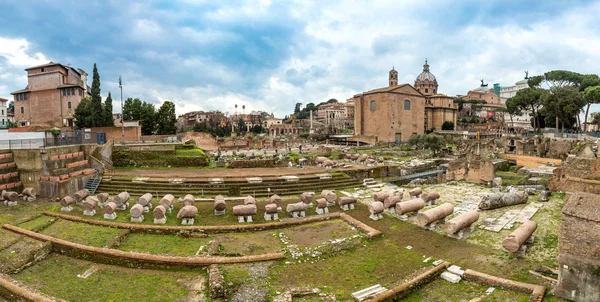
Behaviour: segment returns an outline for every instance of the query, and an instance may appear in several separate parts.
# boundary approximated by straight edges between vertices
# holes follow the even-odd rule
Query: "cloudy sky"
[[[413,84],[427,57],[440,86],[439,91],[449,95],[463,94],[479,85],[481,78],[491,85],[496,82],[506,87],[523,78],[525,69],[532,75],[555,69],[565,69],[585,73],[598,73],[600,69],[600,29],[596,18],[600,13],[600,3],[596,1],[443,1],[401,0],[391,1],[271,1],[267,0],[247,1],[82,1],[6,0],[0,3],[0,97],[11,99],[10,92],[24,88],[27,80],[24,68],[53,61],[81,68],[91,74],[94,62],[98,64],[104,97],[110,92],[118,98],[118,76],[123,75],[125,97],[136,97],[159,105],[165,101],[175,102],[178,115],[193,110],[219,110],[233,113],[235,104],[246,105],[247,110],[264,110],[282,117],[292,111],[295,103],[321,102],[333,98],[343,101],[359,92],[386,86],[389,68],[395,66],[401,82]],[[115,113],[121,110],[115,101]]]

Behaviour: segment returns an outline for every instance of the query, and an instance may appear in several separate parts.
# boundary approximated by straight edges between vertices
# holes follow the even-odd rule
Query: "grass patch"
[[[509,185],[525,185],[529,184],[528,182],[529,176],[526,174],[517,174],[516,172],[504,171],[495,171],[496,177],[501,177],[502,179],[502,183],[504,186]]]
[[[317,287],[336,295],[338,299],[347,300],[352,300],[351,293],[378,283],[389,288],[394,286],[415,271],[427,265],[423,261],[423,257],[420,253],[409,250],[393,241],[382,239],[378,239],[367,242],[362,246],[337,253],[335,257],[330,257],[325,260],[321,261],[286,264],[279,262],[272,276],[271,284],[279,290],[294,287]]]
[[[218,234],[213,236],[221,245],[223,249],[222,252],[228,254],[251,255],[255,255],[269,253],[275,253],[282,250],[282,244],[275,235],[275,231],[259,231],[257,232],[250,232],[234,233]]]
[[[350,225],[344,221],[338,219],[332,220],[313,223],[306,225],[297,226],[285,229],[281,231],[299,247],[307,247],[317,245],[326,241],[335,239],[344,238],[357,234],[357,231],[352,229]]]
[[[190,270],[168,271],[130,269],[104,265],[97,265],[100,269],[85,279],[76,276],[82,274],[91,267],[93,263],[63,256],[58,254],[51,254],[43,261],[26,269],[12,277],[49,295],[71,301],[173,301],[179,298],[184,298],[187,294],[187,289],[176,281],[181,278],[190,279],[199,274]]]
[[[519,292],[497,288],[491,294],[486,296],[485,292],[489,287],[472,282],[462,281],[456,284],[451,283],[441,279],[436,279],[418,290],[413,292],[402,298],[402,301],[414,302],[418,302],[459,301],[468,301],[475,298],[485,296],[481,301],[498,302],[510,301],[519,302],[527,302],[529,299],[529,295]]]
[[[118,249],[129,252],[145,252],[153,254],[181,256],[194,256],[203,245],[205,247],[199,252],[201,253],[207,250],[207,246],[210,240],[207,238],[187,238],[180,236],[173,235],[145,234],[133,233],[128,235],[118,248]]]
[[[42,216],[36,218],[17,225],[18,227],[29,230],[33,231],[37,231],[41,228],[48,224],[56,218],[42,215]]]
[[[95,226],[82,223],[71,222],[71,221],[60,220],[54,223],[43,230],[40,233],[57,238],[81,244],[98,247],[102,247],[119,234],[121,230],[113,228],[99,226]]]

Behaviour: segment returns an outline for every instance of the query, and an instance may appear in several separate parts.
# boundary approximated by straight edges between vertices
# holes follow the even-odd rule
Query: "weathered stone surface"
[[[307,207],[305,203],[301,202],[297,202],[299,203],[291,203],[287,205],[286,210],[289,213],[303,211],[305,211]]]
[[[551,192],[549,191],[543,190],[545,191],[541,191],[538,197],[538,200],[541,201],[548,201],[549,199],[549,197]]]
[[[492,181],[493,186],[496,187],[502,187],[502,178],[498,177],[495,177]]]
[[[125,204],[130,198],[130,194],[127,192],[122,192],[113,198],[113,200],[117,206],[119,206]]]
[[[452,214],[454,210],[454,206],[450,203],[445,203],[441,205],[424,212],[419,213],[416,218],[417,225],[423,227],[433,222],[444,218]]]
[[[315,203],[317,208],[326,208],[327,206],[327,200],[324,198],[321,198],[317,199]]]
[[[596,158],[596,154],[594,152],[592,148],[588,143],[581,148],[577,154],[577,157],[582,158],[587,158],[592,159]]]
[[[13,201],[18,201],[19,197],[19,195],[17,192],[11,191],[7,191],[3,190],[2,193],[2,197],[4,200]]]
[[[98,202],[98,200],[96,197],[92,196],[89,196],[84,200],[83,205],[84,209],[90,211],[95,210],[95,208]]]
[[[149,205],[151,201],[153,198],[152,194],[148,193],[147,193],[143,195],[138,199],[137,204],[139,204],[145,207],[145,206]]]
[[[256,202],[255,198],[252,198],[254,197],[248,195],[248,196],[245,197],[244,202],[245,205],[254,204],[256,204]]]
[[[257,214],[257,208],[255,204],[249,204],[247,205],[238,205],[233,207],[233,214],[236,216],[252,216]]]
[[[104,214],[113,214],[115,211],[117,207],[116,203],[112,202],[108,202],[108,203],[104,205],[103,210],[104,208]]]
[[[270,202],[276,204],[280,208],[283,202],[280,196],[279,196],[275,194],[271,196],[269,200]]]
[[[390,196],[389,192],[376,192],[374,193],[373,194],[373,198],[375,201],[384,202],[386,198],[388,198]]]
[[[179,211],[177,215],[177,218],[181,219],[184,218],[193,218],[197,215],[198,211],[197,207],[196,207],[192,205],[184,205]]]
[[[144,207],[140,204],[136,204],[130,208],[130,213],[133,218],[137,218],[143,216]]]
[[[373,201],[375,202],[370,203],[368,207],[369,207],[369,212],[372,214],[382,214],[385,208],[383,203],[378,201]]]
[[[337,198],[337,195],[331,190],[323,190],[321,193],[321,197],[326,199],[329,202],[335,202]]]
[[[478,220],[480,216],[479,212],[475,210],[470,211],[465,213],[461,215],[455,217],[445,223],[445,229],[447,234],[454,234],[465,228],[470,226]]]
[[[554,290],[554,294],[570,300],[590,302],[600,301],[600,275],[598,271],[600,264],[600,209],[599,205],[600,195],[581,192],[575,192],[566,202],[562,212],[558,238],[559,242],[559,266],[560,270],[558,283]]]
[[[31,187],[27,187],[22,191],[22,195],[32,197],[36,197],[36,191],[35,189]]]
[[[159,204],[164,206],[165,208],[166,209],[171,207],[175,199],[175,197],[174,196],[170,194],[166,194],[159,202]]]
[[[191,194],[186,194],[183,199],[183,204],[186,205],[194,205],[195,199],[195,197]]]
[[[426,202],[428,202],[436,200],[440,198],[440,194],[437,192],[428,192],[421,194],[420,198],[424,200]]]
[[[107,193],[99,193],[101,194],[97,194],[96,198],[97,197],[100,203],[101,202],[103,203],[107,201],[109,197],[109,194]]]
[[[547,154],[547,157],[552,158],[565,160],[573,147],[573,146],[572,142],[568,141],[560,140],[562,141],[553,140],[549,142],[549,146]]]
[[[400,196],[390,195],[392,196],[388,196],[384,201],[384,208],[395,208],[396,204],[400,202],[402,198]]]
[[[520,226],[514,231],[505,238],[502,244],[505,249],[513,253],[518,251],[519,249],[525,242],[533,233],[537,228],[537,222],[529,220],[524,223]]]
[[[338,199],[338,203],[341,205],[351,204],[355,204],[357,203],[357,199],[356,198],[344,196],[345,197],[341,197]]]
[[[64,196],[60,201],[60,203],[62,207],[66,207],[74,203],[75,202],[73,198],[69,196]]]
[[[270,214],[274,214],[278,213],[278,208],[276,204],[271,203],[266,205],[265,206],[265,213]]]
[[[498,208],[508,206],[526,203],[528,198],[528,194],[524,192],[516,192],[512,191],[507,193],[501,193],[489,194],[484,196],[479,204],[479,209],[486,210]]]
[[[166,209],[165,208],[163,205],[159,205],[155,207],[153,211],[153,215],[155,219],[161,219],[165,218]]]
[[[409,192],[408,192],[410,196],[417,196],[417,197],[421,195],[422,193],[422,189],[419,187],[411,189]]]
[[[214,210],[218,211],[222,211],[226,209],[226,205],[225,198],[221,195],[216,195],[214,201]]]
[[[315,159],[315,163],[319,164],[323,164],[324,162],[328,160],[328,158],[326,157],[316,157]]]
[[[84,200],[85,198],[89,196],[89,192],[86,190],[78,190],[73,196],[76,201],[76,202],[80,202]]]
[[[312,202],[312,200],[315,194],[315,192],[303,192],[300,196],[300,200],[305,203],[307,204],[311,204]]]
[[[219,269],[218,265],[213,264],[208,267],[209,283],[209,287],[210,295],[212,299],[216,299],[225,297],[225,281],[223,276]]]
[[[417,211],[425,207],[425,201],[420,198],[415,198],[417,199],[412,199],[407,201],[403,201],[396,204],[395,209],[396,213],[401,215],[404,214],[411,212]]]

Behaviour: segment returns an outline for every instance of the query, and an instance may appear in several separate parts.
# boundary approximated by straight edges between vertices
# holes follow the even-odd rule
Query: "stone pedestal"
[[[142,215],[143,216],[135,217],[131,217],[130,221],[133,222],[143,222],[144,220],[144,216]]]
[[[68,205],[70,206],[62,207],[61,208],[61,212],[71,212],[73,208],[71,207],[73,206]]]
[[[120,205],[116,207],[116,210],[118,210],[122,211],[127,210],[127,209],[129,205],[129,203],[125,203],[125,204]]]
[[[330,207],[336,205],[336,202],[335,201],[331,202],[327,201],[327,207]]]
[[[116,219],[117,215],[117,214],[113,212],[112,214],[104,214],[104,217],[103,218],[108,220],[112,220]]]
[[[292,212],[292,217],[295,218],[305,217],[305,211],[300,211],[296,212]]]
[[[279,218],[278,219],[278,215],[277,213],[273,214],[269,214],[265,213],[264,215],[264,219],[268,221],[274,220],[278,220]]]
[[[408,221],[408,215],[404,214],[405,215],[396,216],[402,221]]]
[[[216,210],[214,210],[214,215],[217,216],[221,216],[226,214],[226,210],[220,210],[222,211]]]
[[[165,224],[166,222],[166,217],[165,217],[161,219],[154,219],[154,224]]]
[[[355,209],[355,208],[354,204],[344,204],[346,205],[341,205],[341,209],[345,211],[351,210]]]
[[[23,200],[26,201],[35,201],[36,199],[36,197],[27,196],[23,196]]]
[[[8,206],[17,206],[18,202],[16,201],[5,201],[5,204]]]
[[[318,214],[325,214],[329,213],[329,212],[327,207],[323,208],[316,208],[317,215]]]
[[[253,216],[238,216],[238,222],[240,223],[249,222],[247,223],[253,222],[252,217]]]
[[[379,220],[383,218],[384,217],[380,214],[372,214],[368,217],[371,219],[377,221],[375,220]]]
[[[93,216],[97,213],[96,212],[95,210],[84,210],[83,213],[83,215],[88,216]]]
[[[181,225],[193,225],[195,220],[194,218],[183,218],[181,222]]]

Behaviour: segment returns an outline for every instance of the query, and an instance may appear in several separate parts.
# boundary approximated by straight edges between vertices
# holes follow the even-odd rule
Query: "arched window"
[[[410,110],[410,104],[411,106],[410,101],[411,100],[405,100],[404,103],[404,110]]]
[[[370,109],[371,111],[375,111],[376,109],[376,103],[373,99],[370,103]]]

